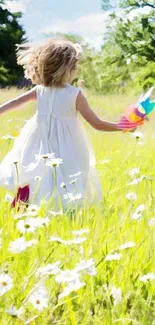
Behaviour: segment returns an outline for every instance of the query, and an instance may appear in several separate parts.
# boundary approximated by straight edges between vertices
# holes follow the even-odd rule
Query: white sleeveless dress
[[[48,88],[41,86],[36,86],[37,98],[37,112],[31,119],[27,121],[19,136],[15,141],[13,149],[6,155],[0,165],[0,185],[12,191],[16,191],[18,186],[23,187],[29,184],[30,192],[30,203],[40,204],[41,200],[49,200],[55,191],[54,167],[45,166],[45,160],[41,159],[36,159],[36,154],[41,155],[45,155],[48,153],[54,153],[56,158],[63,158],[63,163],[56,168],[57,188],[57,193],[62,200],[64,206],[68,205],[67,198],[67,193],[76,193],[76,195],[69,194],[68,198],[74,205],[74,197],[80,198],[79,204],[84,201],[86,205],[98,202],[102,200],[102,192],[100,183],[95,166],[95,158],[86,133],[83,127],[77,117],[76,103],[76,99],[80,90],[68,84],[63,88]],[[75,177],[76,181],[75,184],[71,184]],[[38,187],[38,179],[42,178]],[[66,189],[60,184],[65,183]]]

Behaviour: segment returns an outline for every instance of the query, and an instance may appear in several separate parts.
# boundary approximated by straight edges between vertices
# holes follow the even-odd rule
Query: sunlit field
[[[14,193],[7,193],[4,189],[0,188],[0,242],[1,246],[0,257],[0,325],[32,324],[47,325],[155,325],[155,153],[155,126],[155,115],[152,113],[151,120],[138,130],[140,134],[136,137],[132,134],[119,132],[110,134],[96,131],[83,122],[87,130],[95,152],[97,168],[101,181],[104,195],[104,199],[101,205],[82,210],[77,210],[75,214],[57,214],[44,203],[39,207],[30,207],[23,215],[19,212],[10,209],[10,196]],[[0,116],[0,161],[11,148],[14,143],[10,136],[17,137],[27,118],[32,116],[36,109],[35,104],[30,104],[21,109],[4,114]],[[136,95],[118,95],[104,96],[85,91],[91,105],[101,118],[117,121],[125,108],[137,100]],[[23,91],[11,90],[0,90],[0,104],[12,98]],[[27,217],[31,218],[31,225],[26,224]]]

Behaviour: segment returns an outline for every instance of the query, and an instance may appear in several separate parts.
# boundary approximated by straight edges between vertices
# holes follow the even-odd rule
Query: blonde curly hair
[[[81,47],[79,44],[75,44],[69,41],[60,39],[51,39],[44,43],[39,45],[35,45],[27,44],[19,45],[17,51],[17,61],[19,65],[22,65],[25,71],[25,76],[27,79],[31,79],[34,84],[38,84],[43,85],[46,87],[62,87],[65,81],[70,79],[71,74],[77,69],[77,64],[79,60],[82,53]]]

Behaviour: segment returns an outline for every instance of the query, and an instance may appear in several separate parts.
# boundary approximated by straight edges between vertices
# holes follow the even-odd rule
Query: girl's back
[[[43,116],[44,115],[51,115],[60,118],[72,117],[76,117],[77,112],[76,107],[76,99],[79,92],[79,89],[74,87],[69,84],[67,84],[63,87],[56,88],[52,87],[48,88],[43,86],[37,86],[36,91],[37,89],[37,96],[38,104],[37,102],[38,110],[38,114]]]

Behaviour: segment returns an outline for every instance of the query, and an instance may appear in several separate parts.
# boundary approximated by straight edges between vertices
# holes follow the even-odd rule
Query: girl
[[[37,101],[37,112],[26,124],[14,144],[13,148],[6,156],[3,160],[0,166],[0,184],[12,191],[18,190],[12,206],[18,201],[28,202],[38,204],[44,199],[48,201],[52,195],[56,201],[60,197],[64,207],[70,203],[73,207],[77,199],[79,204],[96,202],[102,200],[102,193],[100,183],[95,166],[95,158],[85,132],[78,118],[79,112],[89,124],[98,131],[118,131],[117,124],[99,119],[89,106],[88,102],[80,89],[71,86],[71,82],[75,78],[77,71],[77,67],[81,54],[81,47],[68,41],[52,39],[40,46],[34,46],[24,47],[18,50],[18,63],[24,67],[26,77],[31,79],[36,86],[24,94],[0,106],[0,114],[13,109],[20,108],[25,104],[31,101]],[[57,184],[57,190],[55,190],[55,181]]]

